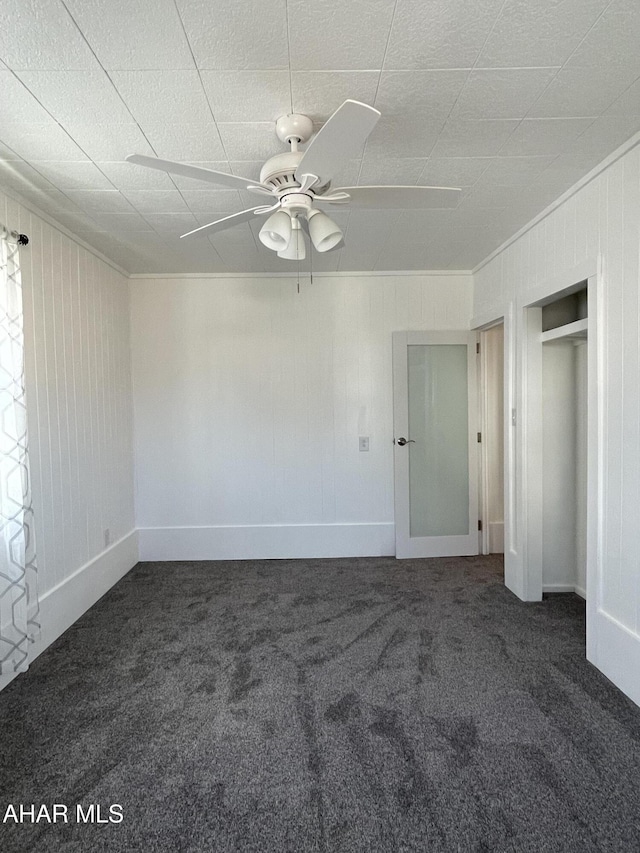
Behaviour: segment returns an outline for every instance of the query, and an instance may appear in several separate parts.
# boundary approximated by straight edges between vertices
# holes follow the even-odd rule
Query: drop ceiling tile
[[[157,156],[161,158],[184,162],[215,160],[226,160],[226,155],[216,126],[212,120],[201,124],[180,124],[158,123],[145,125],[145,133]]]
[[[287,19],[286,0],[246,0],[242,3],[232,0],[177,0],[176,4],[184,25],[197,64],[200,69],[215,70],[286,69],[288,64]]]
[[[132,163],[106,161],[108,162],[98,162],[96,165],[115,187],[120,190],[170,190],[176,188],[168,174],[153,169],[149,169]]]
[[[466,210],[476,208],[490,209],[493,208],[505,208],[515,204],[522,198],[523,192],[522,187],[489,185],[480,186],[476,185],[470,192],[461,202],[459,206],[461,210]]]
[[[619,116],[640,115],[640,79],[638,79],[613,102],[607,111],[607,115]]]
[[[172,180],[179,189],[196,190],[214,190],[218,185],[193,178],[190,178],[178,175],[173,175]],[[189,164],[197,166],[201,168],[228,173],[232,173],[229,163],[225,160],[220,160],[216,161],[203,161],[197,162],[189,160]]]
[[[452,111],[452,117],[464,119],[511,118],[523,118],[557,73],[558,68],[540,68],[536,69],[504,69],[476,70],[471,72],[463,90]]]
[[[473,185],[480,177],[493,161],[490,157],[440,157],[427,160],[418,181],[421,185],[465,187]]]
[[[400,223],[402,228],[406,229],[407,233],[416,234],[432,234],[436,231],[449,233],[451,230],[451,224],[453,217],[456,213],[457,209],[434,209],[430,210],[415,210],[401,214]]]
[[[400,213],[394,220],[390,233],[391,241],[420,243],[424,245],[435,241],[448,242],[450,237],[450,230],[447,226],[450,217],[440,215],[444,213],[449,215],[450,211],[415,211]],[[430,213],[430,217],[412,214],[420,214]]]
[[[629,86],[635,77],[634,73],[630,76],[618,70],[604,67],[597,69],[568,68],[560,70],[557,76],[529,111],[528,117],[596,117],[605,111]]]
[[[152,228],[151,224],[144,219],[139,213],[131,211],[124,213],[92,213],[92,221],[99,227],[109,232],[116,232],[147,231]]]
[[[603,159],[632,136],[640,131],[640,116],[635,115],[629,116],[612,116],[606,115],[599,118],[580,136],[574,141],[573,150],[576,155],[589,154],[599,155]]]
[[[457,246],[455,250],[452,262],[447,267],[453,269],[471,270],[487,256],[492,251],[500,245],[499,241],[491,240],[484,244],[474,244],[468,241],[464,241]]]
[[[594,168],[603,159],[597,154],[589,154],[577,155],[573,153],[557,156],[553,161],[536,179],[537,186],[546,183],[556,186],[562,182],[566,187],[572,185]]]
[[[70,134],[87,156],[94,161],[123,161],[127,155],[135,153],[147,155],[151,155],[155,153],[137,124],[131,122],[123,124],[105,123],[90,125],[75,122],[67,127]],[[55,155],[57,159],[61,159],[60,152],[56,146],[49,151],[49,159]],[[76,156],[67,159],[80,159]],[[47,159],[46,155],[38,158]]]
[[[132,208],[130,204],[122,194],[116,190],[69,190],[65,193],[81,208],[90,213],[121,213],[132,212]]]
[[[226,155],[231,160],[259,160],[263,161],[283,151],[282,143],[278,139],[275,133],[275,126],[271,121],[261,123],[219,123],[218,127]]]
[[[142,214],[149,213],[169,213],[188,212],[188,207],[180,192],[175,190],[124,190],[123,194],[135,209]]]
[[[240,190],[237,194],[238,199],[229,212],[233,212],[272,204],[269,197],[265,195]],[[200,216],[200,212],[208,212],[204,208],[200,211],[196,211]],[[277,200],[274,196],[273,203]],[[214,206],[211,210],[217,210]],[[233,192],[230,189],[226,192]],[[221,203],[225,202],[223,198]]]
[[[522,121],[513,134],[503,146],[500,151],[500,156],[524,156],[558,154],[568,152],[576,139],[594,120],[587,118],[569,118],[567,119],[526,119]]]
[[[23,123],[32,123],[44,125],[56,123],[49,114],[18,78],[10,70],[2,69],[0,73],[0,127],[4,122]]]
[[[478,231],[488,235],[494,227],[510,215],[506,210],[493,207],[485,208],[460,206],[452,212],[448,224],[454,239],[461,240],[465,237]]]
[[[289,75],[288,71],[202,71],[202,79],[216,122],[248,122],[275,121],[280,116],[291,112],[291,99]]]
[[[518,120],[474,120],[450,119],[443,129],[431,154],[432,158],[447,157],[473,157],[492,156],[496,154],[518,125]]]
[[[640,76],[640,52],[637,47],[640,42],[640,17],[637,0],[613,0],[567,61],[567,67],[595,68],[614,67],[622,68],[627,72],[633,70]]]
[[[18,71],[21,80],[29,90],[55,118],[59,122],[64,125],[76,123],[98,123],[106,120],[116,123],[129,122],[132,118],[105,72],[101,70],[78,70]]]
[[[21,157],[27,160],[41,160],[54,158],[58,160],[78,160],[86,159],[86,153],[78,147],[61,126],[54,124],[15,124],[6,122],[0,126],[0,141],[11,148]]]
[[[394,157],[386,158],[375,158],[371,156],[364,156],[359,180],[360,185],[382,185],[386,184],[409,185],[416,185],[426,163],[426,158],[398,158]]]
[[[469,68],[473,66],[503,4],[503,0],[431,0],[427,3],[423,0],[398,0],[397,6],[384,65],[388,69]]]
[[[374,104],[387,120],[393,118],[399,121],[405,121],[408,117],[439,122],[446,120],[463,88],[470,72],[463,70],[419,70],[415,71],[384,71],[381,76],[379,87]]]
[[[291,54],[291,68],[295,70],[372,70],[381,68],[396,0],[350,0],[348,4],[340,0],[314,0],[313,4],[305,0],[288,0],[289,39]]]
[[[255,181],[259,181],[259,176],[263,163],[261,160],[232,160],[229,164],[230,169],[232,174]]]
[[[200,224],[192,213],[169,213],[167,214],[145,214],[144,219],[152,228],[159,232],[165,233],[167,232],[179,235],[195,228]]]
[[[492,159],[486,170],[479,179],[475,186],[479,188],[494,185],[508,187],[525,187],[538,178],[555,160],[555,155],[533,157],[500,157]]]
[[[362,161],[358,158],[344,162],[332,177],[331,182],[331,186],[335,188],[342,186],[354,186],[360,182],[359,177]]]
[[[51,191],[57,188],[31,165],[25,161],[19,160],[0,160],[0,185],[20,191],[36,188]]]
[[[98,69],[98,64],[88,45],[59,0],[40,0],[29,2],[22,0],[3,0],[0,30],[0,55],[10,68],[16,69]]]
[[[181,122],[193,124],[205,124],[211,120],[211,114],[197,70],[140,70],[138,71],[112,71],[111,76],[114,83],[133,116],[143,129],[164,122],[175,125]]]
[[[113,190],[114,186],[95,164],[86,160],[81,162],[67,161],[32,161],[35,168],[47,179],[59,189]]]
[[[521,67],[562,65],[578,45],[610,0],[537,0],[533,3],[529,0],[507,0],[480,54],[477,67]]]
[[[382,117],[374,129],[367,142],[365,151],[367,156],[378,158],[383,158],[391,153],[396,157],[425,158],[430,155],[443,126],[443,120],[436,122],[429,119],[410,119],[404,122],[400,122],[392,118]]]
[[[226,189],[228,190],[183,190],[182,193],[189,209],[194,213],[216,212],[233,213],[243,209],[238,192],[234,190]],[[259,195],[254,197],[258,200],[256,204],[251,206],[257,206],[261,203]]]
[[[345,100],[350,99],[373,105],[379,77],[379,71],[294,71],[292,77],[293,111],[309,116],[315,121],[326,121]]]
[[[88,242],[86,234],[94,234],[101,229],[96,226],[92,228],[92,221],[88,215],[84,211],[79,215],[60,210],[55,213],[55,220],[81,238]]]
[[[70,211],[77,213],[82,211],[66,194],[57,189],[49,190],[44,190],[37,187],[24,187],[19,190],[20,195],[27,201],[31,202],[50,215],[57,215],[61,210],[69,212]]]
[[[111,0],[107,3],[97,0],[65,0],[67,7],[105,69],[181,69],[194,68],[193,59],[173,0],[154,0],[153,4],[144,0]]]
[[[22,158],[14,151],[10,148],[0,142],[0,160],[21,160]],[[1,135],[1,129],[0,132]]]

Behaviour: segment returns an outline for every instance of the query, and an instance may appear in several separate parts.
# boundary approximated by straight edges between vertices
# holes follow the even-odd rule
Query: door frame
[[[479,554],[479,536],[476,525],[479,519],[478,510],[478,465],[476,456],[478,445],[476,434],[478,419],[477,405],[478,393],[477,376],[476,331],[464,330],[434,331],[426,330],[392,332],[393,362],[393,407],[394,435],[408,435],[408,396],[402,389],[406,388],[407,366],[407,347],[412,344],[467,344],[468,412],[469,525],[469,532],[458,536],[428,537],[409,537],[409,453],[394,442],[394,513],[396,548],[396,557],[400,559],[427,556],[463,556]],[[425,538],[438,545],[438,554],[427,555],[423,553]]]
[[[523,347],[522,381],[524,414],[522,428],[522,496],[524,503],[522,516],[524,531],[524,562],[525,600],[540,601],[543,593],[542,560],[542,491],[540,477],[535,475],[542,465],[542,369],[541,306],[576,290],[581,282],[587,281],[588,328],[587,345],[587,497],[586,590],[587,614],[587,658],[596,660],[596,618],[600,603],[599,579],[601,575],[603,536],[602,526],[603,520],[602,494],[604,450],[602,441],[605,381],[603,334],[603,308],[604,304],[603,279],[600,263],[594,260],[542,287],[522,305]]]
[[[478,462],[479,468],[478,472],[479,496],[478,512],[482,527],[480,534],[480,553],[487,556],[490,552],[489,486],[488,467],[488,405],[488,377],[486,335],[488,331],[501,325],[503,329],[503,346],[502,369],[503,391],[503,440],[502,444],[503,460],[503,526],[506,530],[506,501],[507,497],[506,480],[506,452],[510,420],[507,414],[506,371],[507,367],[506,338],[506,326],[504,317],[500,317],[477,330],[479,343],[478,378],[478,402],[479,424],[482,437]],[[506,553],[506,535],[503,534],[504,545],[503,549]]]

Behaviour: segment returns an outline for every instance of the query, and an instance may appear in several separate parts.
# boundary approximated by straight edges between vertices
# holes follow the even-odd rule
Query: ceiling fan
[[[242,177],[195,166],[143,155],[130,155],[125,159],[131,163],[270,197],[271,203],[253,207],[215,221],[188,232],[180,237],[207,235],[250,220],[256,215],[271,214],[264,223],[259,234],[260,241],[284,259],[300,260],[305,258],[304,230],[308,230],[311,241],[318,252],[324,252],[341,247],[343,236],[340,229],[320,208],[333,205],[349,208],[385,208],[408,209],[449,208],[457,205],[459,188],[412,186],[362,186],[331,188],[331,177],[350,159],[357,156],[381,115],[374,107],[352,100],[346,100],[333,114],[311,141],[305,151],[298,150],[298,146],[307,142],[313,134],[313,123],[306,115],[292,114],[280,117],[276,123],[276,132],[279,139],[290,146],[290,150],[272,157],[263,165],[258,183]]]

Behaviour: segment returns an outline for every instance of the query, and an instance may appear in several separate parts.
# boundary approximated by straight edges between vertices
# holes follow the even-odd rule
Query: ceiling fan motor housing
[[[302,212],[310,207],[313,198],[325,192],[329,186],[328,182],[321,186],[306,187],[303,194],[294,192],[300,188],[300,181],[296,179],[295,174],[304,152],[298,151],[291,151],[276,155],[265,162],[260,173],[260,183],[270,187],[278,197],[283,206],[288,208],[292,212]],[[301,206],[299,211],[295,211],[294,207],[297,203]],[[295,195],[296,199],[291,196]]]

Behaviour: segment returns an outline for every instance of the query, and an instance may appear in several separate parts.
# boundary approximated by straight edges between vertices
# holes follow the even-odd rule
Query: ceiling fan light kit
[[[337,246],[343,238],[343,234],[337,225],[324,213],[316,209],[312,209],[308,215],[309,231],[312,242],[318,252],[326,252]]]
[[[306,249],[305,245],[304,234],[298,218],[292,218],[292,230],[290,242],[285,249],[277,252],[278,256],[284,259],[300,261],[305,259],[306,255]]]
[[[317,206],[338,205],[348,208],[399,209],[452,208],[459,202],[459,188],[382,186],[331,187],[332,178],[346,162],[358,155],[381,115],[375,108],[353,100],[346,100],[333,114],[313,138],[313,123],[308,116],[293,114],[280,117],[276,123],[276,134],[290,149],[271,158],[263,165],[258,182],[234,175],[204,168],[142,155],[131,155],[126,158],[130,163],[251,192],[262,197],[269,196],[272,203],[250,208],[212,222],[186,233],[182,237],[205,236],[253,219],[257,215],[271,214],[259,231],[260,242],[284,259],[300,260],[305,257],[304,233],[299,218],[306,218],[312,244],[319,253],[344,246],[341,229]],[[298,150],[298,145],[310,142],[304,151]]]
[[[286,249],[290,241],[292,233],[292,221],[290,215],[285,211],[281,209],[275,212],[266,220],[259,233],[259,240],[268,248],[277,252]]]

